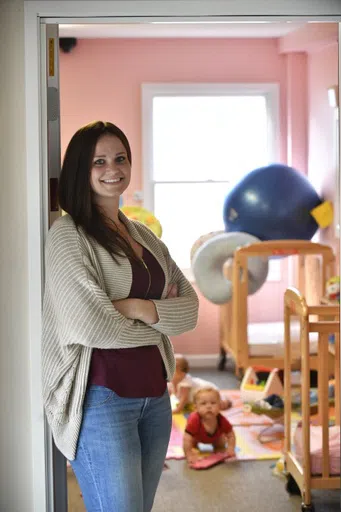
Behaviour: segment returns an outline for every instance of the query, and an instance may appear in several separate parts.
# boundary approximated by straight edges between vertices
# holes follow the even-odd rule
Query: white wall
[[[26,189],[24,77],[24,2],[20,0],[0,0],[0,174],[0,305],[0,457],[0,510],[4,512],[33,512],[32,458],[31,435],[28,324],[28,294]]]

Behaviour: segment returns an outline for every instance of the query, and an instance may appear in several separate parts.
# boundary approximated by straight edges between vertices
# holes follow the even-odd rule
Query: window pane
[[[233,183],[237,181],[246,173],[269,162],[266,101],[264,96],[193,96],[155,97],[153,103],[153,181],[174,181],[229,180]]]
[[[154,212],[161,224],[163,230],[162,239],[168,247],[172,257],[180,268],[190,268],[190,251],[193,244],[200,236],[209,232],[219,230],[224,230],[223,215],[223,206],[225,197],[229,191],[227,183],[219,183],[167,184],[155,184],[155,204]]]

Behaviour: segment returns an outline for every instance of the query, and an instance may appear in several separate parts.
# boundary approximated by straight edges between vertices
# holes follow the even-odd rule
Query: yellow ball
[[[160,223],[156,217],[148,210],[140,206],[122,206],[120,209],[127,217],[133,220],[137,220],[144,224],[153,231],[155,235],[161,238],[162,234],[162,227]]]

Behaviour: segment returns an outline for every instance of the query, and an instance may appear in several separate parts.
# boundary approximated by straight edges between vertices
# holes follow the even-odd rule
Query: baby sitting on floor
[[[211,382],[197,377],[193,377],[189,372],[189,364],[186,358],[180,354],[175,354],[176,367],[173,379],[169,386],[169,392],[174,394],[178,400],[178,403],[175,409],[173,409],[173,414],[177,414],[182,412],[186,406],[194,404],[193,398],[196,392],[200,389],[209,387],[217,390],[219,394],[220,400],[219,404],[220,410],[228,409],[232,405],[230,400],[227,399],[221,395],[217,386]]]
[[[232,459],[236,456],[235,452],[236,440],[232,426],[226,418],[219,413],[220,407],[220,395],[216,388],[209,387],[198,389],[194,396],[194,403],[196,411],[191,413],[187,421],[183,439],[183,449],[188,463],[191,466],[197,462],[200,456],[197,449],[198,443],[211,444],[215,453],[223,453]]]

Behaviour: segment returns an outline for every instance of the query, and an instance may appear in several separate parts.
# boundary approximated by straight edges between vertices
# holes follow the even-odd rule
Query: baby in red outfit
[[[194,396],[194,403],[196,411],[190,414],[187,423],[183,439],[183,447],[186,458],[189,464],[195,463],[198,459],[199,455],[196,449],[198,443],[212,444],[215,452],[220,452],[225,453],[230,457],[235,457],[235,447],[236,441],[234,432],[232,426],[226,418],[220,414],[220,396],[219,391],[213,388],[207,387],[198,390]]]

